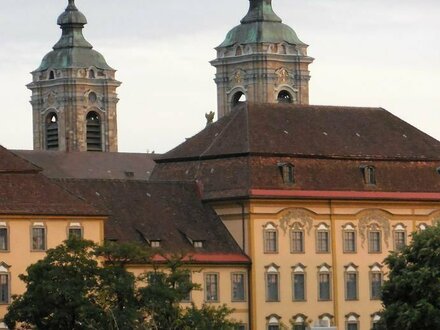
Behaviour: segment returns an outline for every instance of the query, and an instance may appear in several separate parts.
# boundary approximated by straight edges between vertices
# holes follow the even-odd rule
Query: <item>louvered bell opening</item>
[[[58,122],[57,118],[55,114],[50,114],[48,118],[46,125],[46,149],[49,150],[58,150],[59,148],[58,126]]]
[[[96,113],[89,113],[87,117],[87,150],[90,151],[102,151],[101,132],[101,126],[100,122],[99,117]]]

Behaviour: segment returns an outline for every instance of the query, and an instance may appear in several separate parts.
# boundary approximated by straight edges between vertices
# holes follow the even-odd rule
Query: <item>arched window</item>
[[[306,281],[305,266],[301,264],[297,264],[297,265],[292,267],[292,297],[293,301],[305,301],[306,299]]]
[[[381,229],[378,224],[373,224],[369,226],[368,233],[369,253],[381,253],[382,251],[382,233]]]
[[[246,96],[243,92],[239,91],[237,92],[236,92],[232,98],[232,105],[233,107],[241,103],[243,103],[247,101]]]
[[[9,270],[10,266],[3,262],[1,262],[0,265],[0,304],[9,304],[10,302],[10,275]]]
[[[346,329],[349,330],[358,330],[359,328],[359,315],[354,313],[349,313],[351,314],[346,315]]]
[[[277,229],[274,224],[270,223],[267,223],[269,224],[265,225],[263,233],[264,233],[264,252],[267,253],[277,253],[278,251],[278,233]]]
[[[368,185],[376,185],[376,169],[374,166],[370,165],[362,165],[361,168],[364,178],[364,183]]]
[[[293,326],[293,330],[306,330],[307,328],[307,316],[306,316],[302,314],[297,314],[299,315],[295,315],[292,319],[291,322]]]
[[[55,76],[54,71],[51,70],[49,73],[49,80],[51,80],[55,79]]]
[[[349,223],[343,226],[343,252],[346,253],[355,253],[356,251],[356,230],[353,224]]]
[[[373,300],[379,300],[381,297],[381,291],[383,280],[383,276],[382,267],[380,264],[376,263],[371,266],[370,267],[370,299]]]
[[[102,151],[101,132],[101,124],[99,115],[95,112],[89,112],[86,119],[87,123],[87,151]]]
[[[295,182],[294,167],[295,166],[289,163],[280,162],[277,164],[281,174],[282,180],[283,178],[283,183],[287,185],[293,185]]]
[[[324,223],[320,223],[316,230],[316,249],[318,253],[329,253],[330,251],[330,234],[329,232],[330,230],[328,225]]]
[[[394,242],[394,251],[399,251],[403,249],[406,245],[407,235],[405,226],[402,224],[397,224],[394,228],[393,234]]]
[[[275,314],[272,314],[266,318],[267,320],[267,330],[279,330],[280,328],[280,319],[281,317]]]
[[[58,125],[58,119],[56,113],[53,112],[48,114],[46,118],[46,149],[49,150],[58,150],[59,146]]]
[[[280,295],[279,297],[280,291],[279,284],[279,268],[277,265],[271,264],[273,265],[266,266],[266,271],[265,275],[266,279],[266,301],[269,302],[276,302],[280,301]]]
[[[379,313],[376,313],[371,316],[372,330],[374,330],[378,329],[378,322],[379,322],[381,318]]]
[[[357,268],[358,267],[353,264],[348,264],[350,265],[345,266],[345,296],[346,300],[357,300],[358,298],[358,273]]]
[[[90,69],[88,74],[89,78],[90,79],[94,79],[96,78],[95,71],[92,69]]]
[[[293,99],[292,95],[288,92],[284,90],[279,92],[278,97],[277,99],[279,103],[293,103]]]
[[[324,264],[318,267],[318,300],[323,301],[327,301],[331,300],[331,273],[330,266],[326,264]]]
[[[305,251],[305,235],[303,226],[299,223],[296,223],[292,226],[291,231],[291,253],[304,253]]]

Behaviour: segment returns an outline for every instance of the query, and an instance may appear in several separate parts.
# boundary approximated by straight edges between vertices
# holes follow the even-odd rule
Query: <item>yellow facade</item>
[[[25,284],[17,277],[21,274],[26,273],[27,267],[43,258],[47,249],[54,248],[68,238],[69,233],[69,229],[80,229],[84,238],[99,243],[103,242],[104,238],[104,217],[74,217],[32,216],[2,216],[0,218],[0,228],[6,229],[6,242],[5,249],[0,250],[0,272],[8,273],[9,299],[10,303],[11,296],[23,293],[25,290]],[[32,231],[35,228],[41,229],[44,233],[41,240],[37,239]],[[0,307],[0,319],[6,312],[8,304],[3,303]]]
[[[304,325],[311,327],[322,325],[327,321],[338,329],[345,329],[349,322],[357,323],[359,329],[371,329],[377,313],[381,308],[381,301],[372,295],[373,279],[383,281],[386,275],[386,270],[383,266],[383,260],[396,245],[409,242],[411,232],[422,230],[440,218],[440,203],[428,202],[395,201],[303,200],[251,200],[246,203],[244,215],[240,206],[225,203],[213,205],[237,241],[242,245],[244,237],[244,248],[253,261],[250,280],[252,329],[260,330],[268,329],[269,324],[292,327],[292,322],[304,320]],[[293,274],[304,274],[304,299],[295,300],[293,293]],[[319,275],[329,273],[330,285],[330,299],[319,299]],[[268,301],[268,281],[277,278],[279,295],[275,301]],[[295,252],[292,245],[299,242],[291,237],[294,231],[303,231],[303,251]],[[328,232],[328,252],[319,251],[318,232]],[[270,250],[270,243],[265,235],[265,231],[274,232],[276,236],[275,251]],[[354,233],[344,236],[346,231]],[[276,275],[269,278],[271,273]]]

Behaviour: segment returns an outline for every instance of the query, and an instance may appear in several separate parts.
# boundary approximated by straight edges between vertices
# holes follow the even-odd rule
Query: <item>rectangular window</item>
[[[347,273],[346,276],[346,300],[356,300],[357,298],[357,274],[355,273]]]
[[[218,275],[219,274],[205,274],[205,300],[208,302],[217,302],[219,299]]]
[[[277,232],[274,230],[265,230],[265,252],[268,253],[273,253],[277,252]]]
[[[381,297],[382,278],[382,274],[380,273],[375,272],[370,274],[371,282],[371,299],[376,300],[380,299]]]
[[[358,330],[358,324],[356,323],[348,323],[347,326],[347,330]]]
[[[3,304],[8,304],[9,302],[9,275],[7,274],[0,274],[0,303]]]
[[[344,252],[351,253],[356,252],[356,241],[355,232],[353,231],[345,231],[344,234]]]
[[[233,273],[232,276],[232,301],[245,301],[245,274],[241,273]]]
[[[79,227],[70,227],[68,231],[69,237],[69,238],[82,239],[82,229]]]
[[[190,290],[183,296],[182,301],[183,302],[190,302],[191,300],[191,290]],[[191,276],[192,275],[188,274],[186,275],[185,276],[185,284],[183,284],[185,287],[186,289],[186,284],[191,284],[192,282]],[[184,289],[183,287],[182,289]]]
[[[291,250],[292,248],[292,253],[303,253],[304,251],[304,232],[299,230],[295,230],[291,232],[292,238],[292,245]]]
[[[268,328],[268,330],[279,330],[279,328],[280,330],[279,325],[269,325]]]
[[[380,253],[381,251],[381,233],[378,231],[373,231],[369,232],[369,252],[372,253]]]
[[[406,233],[403,231],[397,231],[395,232],[394,233],[394,247],[395,251],[399,251],[405,247],[406,243]]]
[[[266,275],[266,300],[269,302],[274,302],[279,301],[279,274],[269,273],[267,274]]]
[[[323,274],[319,274],[319,300],[330,300],[330,274],[325,273]]]
[[[318,252],[324,253],[329,252],[329,232],[327,231],[318,231],[317,234],[317,248]]]
[[[293,300],[296,301],[304,301],[305,299],[305,274],[297,273],[299,274],[293,274]]]
[[[41,227],[35,227],[33,228],[32,229],[32,250],[38,251],[42,251],[46,250],[46,245],[45,228]]]
[[[0,228],[0,250],[3,251],[7,251],[8,249],[8,232],[7,228],[3,227],[4,228]]]
[[[306,325],[302,324],[296,324],[293,326],[293,330],[304,330],[308,329],[306,327]]]

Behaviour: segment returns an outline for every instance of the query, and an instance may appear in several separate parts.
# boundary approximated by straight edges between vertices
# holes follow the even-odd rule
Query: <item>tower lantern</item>
[[[60,15],[57,22],[62,31],[61,39],[54,45],[53,50],[44,57],[39,67],[32,73],[33,81],[27,86],[32,92],[34,150],[87,151],[117,151],[117,118],[116,109],[118,101],[116,90],[121,83],[115,79],[115,70],[110,67],[100,53],[94,50],[92,46],[84,37],[82,31],[87,21],[86,17],[77,9],[74,0],[68,0],[68,5],[64,12]]]
[[[215,81],[217,85],[218,101],[218,114],[219,118],[231,112],[236,104],[243,101],[259,103],[288,103],[309,104],[309,83],[310,75],[308,67],[314,60],[307,55],[307,45],[300,40],[293,29],[282,23],[282,19],[273,12],[272,0],[250,0],[250,7],[246,16],[241,20],[241,24],[232,29],[227,35],[222,44],[217,47],[217,58],[210,63],[217,69]]]

